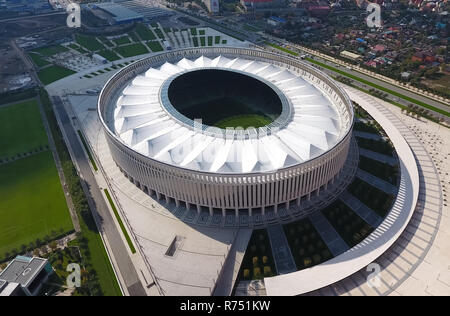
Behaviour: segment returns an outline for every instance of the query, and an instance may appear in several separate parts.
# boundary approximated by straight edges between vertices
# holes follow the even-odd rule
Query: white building
[[[188,207],[205,208],[211,213],[220,211],[224,216],[227,211],[252,213],[256,211],[263,214],[267,209],[276,213],[279,206],[299,205],[303,199],[308,200],[312,194],[319,194],[338,177],[346,161],[350,142],[353,123],[353,111],[350,101],[343,91],[327,76],[302,62],[275,54],[252,49],[215,47],[178,50],[159,54],[140,61],[125,68],[113,77],[104,88],[99,99],[99,111],[113,159],[128,178],[145,192]],[[205,67],[210,70],[220,70],[229,74],[246,76],[267,86],[280,100],[280,108],[270,124],[257,128],[230,131],[199,124],[184,114],[183,103],[175,105],[171,103],[170,87],[180,78],[196,71],[204,71]],[[203,93],[202,87],[188,89],[185,99]],[[221,85],[227,86],[228,80]]]

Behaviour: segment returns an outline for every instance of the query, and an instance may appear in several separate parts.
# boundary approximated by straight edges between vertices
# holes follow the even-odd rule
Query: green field
[[[124,36],[113,40],[115,44],[119,46],[124,45],[132,43],[131,42],[128,36]]]
[[[224,129],[228,127],[234,127],[232,128],[241,127],[244,129],[251,127],[258,128],[269,124],[273,121],[266,117],[259,115],[249,114],[251,115],[242,115],[230,117],[226,118],[215,123],[214,126]]]
[[[135,30],[135,31],[139,36],[142,40],[155,40],[156,38],[155,34],[145,25],[143,24],[137,24]]]
[[[77,34],[75,37],[78,44],[89,50],[93,52],[96,51],[105,49],[105,48],[95,37]]]
[[[33,52],[35,52],[44,56],[51,56],[59,53],[68,51],[69,50],[65,47],[58,45],[54,46],[49,46],[36,49],[33,50]]]
[[[70,75],[75,74],[75,72],[71,70],[57,65],[55,65],[48,67],[44,68],[38,72],[38,76],[44,85],[47,85]]]
[[[61,185],[51,152],[47,151],[6,164],[0,165],[0,219],[0,258],[4,258],[7,252],[11,253],[15,249],[21,252],[21,246],[35,242],[37,238],[41,240],[73,230],[72,224]]]
[[[4,107],[0,107],[0,158],[11,157],[15,155],[32,151],[48,144],[48,139],[43,126],[36,100],[31,100]]]
[[[120,58],[114,51],[110,50],[103,50],[96,53],[103,57],[107,59],[109,61],[115,61],[120,59]]]
[[[146,43],[148,44],[147,45],[151,50],[153,52],[157,52],[162,51],[164,50],[160,43],[157,41],[150,41]]]
[[[115,49],[116,52],[125,58],[140,55],[145,54],[149,52],[148,49],[142,44],[138,43],[136,44],[135,44],[119,47]]]
[[[50,65],[50,62],[49,62],[44,59],[39,55],[31,52],[32,53],[29,53],[30,58],[31,58],[37,67],[42,67],[48,65]]]

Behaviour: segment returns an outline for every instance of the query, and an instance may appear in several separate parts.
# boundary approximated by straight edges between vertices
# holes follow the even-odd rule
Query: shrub
[[[253,267],[257,267],[258,265],[258,260],[259,262],[258,257],[253,257],[252,259]]]
[[[258,267],[254,267],[253,272],[253,277],[256,279],[261,278],[261,269]]]
[[[267,264],[268,260],[268,257],[267,256],[263,256],[262,260],[263,262],[263,264]]]
[[[250,270],[248,269],[244,269],[243,274],[244,279],[249,279],[250,277]]]
[[[264,275],[265,277],[269,277],[272,276],[272,272],[270,266],[264,266]]]
[[[304,256],[305,254],[305,248],[300,248],[298,252],[300,256]]]
[[[303,259],[303,263],[305,267],[309,267],[311,264],[312,263],[311,258],[307,257]]]
[[[321,262],[321,256],[319,254],[315,254],[315,256],[314,254],[312,258],[315,265],[316,264],[317,264]]]

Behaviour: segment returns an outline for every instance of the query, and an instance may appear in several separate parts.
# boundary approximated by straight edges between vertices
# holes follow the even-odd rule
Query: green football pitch
[[[213,124],[216,128],[217,127],[224,129],[230,127],[234,128],[239,127],[245,129],[251,127],[258,128],[269,124],[273,121],[265,116],[253,114],[248,115],[242,115],[229,117],[219,121]]]

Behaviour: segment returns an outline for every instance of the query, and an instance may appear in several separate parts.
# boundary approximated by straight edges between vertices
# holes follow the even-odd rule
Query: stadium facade
[[[108,81],[99,97],[98,110],[111,154],[115,162],[128,179],[145,192],[190,208],[205,209],[212,214],[218,212],[225,216],[228,212],[249,214],[275,212],[281,206],[292,207],[298,206],[313,195],[320,195],[327,191],[327,187],[340,177],[349,152],[354,117],[351,102],[343,90],[326,75],[299,60],[273,53],[247,48],[213,47],[184,49],[161,53],[134,63],[121,70]],[[225,112],[232,117],[242,114],[268,119],[256,128],[219,128],[214,123],[221,119],[220,114]],[[231,95],[235,100],[227,99],[227,106],[218,111],[217,99],[221,102]]]

